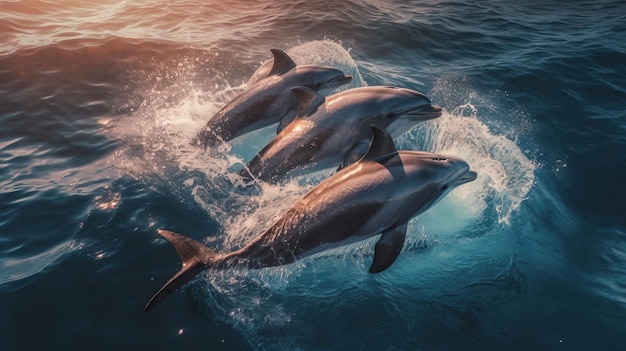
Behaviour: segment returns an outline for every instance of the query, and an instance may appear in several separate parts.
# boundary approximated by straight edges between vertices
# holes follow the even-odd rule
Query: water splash
[[[237,191],[242,181],[235,171],[248,160],[275,135],[275,126],[265,128],[234,140],[229,144],[224,144],[212,152],[207,152],[191,145],[190,140],[224,104],[246,88],[247,84],[216,86],[209,90],[187,84],[187,75],[192,75],[196,63],[192,61],[180,66],[180,72],[168,75],[179,77],[172,86],[161,89],[153,88],[139,108],[132,115],[102,119],[102,130],[111,138],[120,140],[122,145],[110,159],[110,163],[139,179],[150,181],[156,178],[170,182],[173,173],[184,173],[182,183],[171,185],[185,189],[213,218],[223,225],[225,232],[240,233],[242,228],[258,235],[259,229],[258,223],[265,223],[277,214],[261,212],[256,216],[250,214],[261,207],[284,210],[284,206],[266,206],[272,203],[290,204],[306,190],[294,182],[289,185],[280,187],[262,184],[262,197],[251,197],[249,193]],[[332,65],[355,77],[349,86],[359,86],[364,84],[355,62],[340,44],[330,40],[323,40],[303,44],[292,48],[287,51],[297,64]],[[241,240],[232,239],[233,243],[240,243]],[[257,71],[264,71],[262,65]]]
[[[403,148],[419,150],[426,150],[437,153],[455,155],[467,161],[472,169],[479,175],[477,180],[458,188],[441,201],[444,203],[462,203],[465,209],[458,209],[467,215],[469,211],[474,211],[472,217],[476,217],[489,207],[496,211],[498,224],[508,223],[512,214],[519,206],[533,185],[535,165],[528,159],[514,142],[502,136],[495,135],[474,116],[466,117],[445,112],[441,118],[423,123],[399,138],[398,145]],[[476,114],[476,108],[469,103],[459,107],[456,111],[471,111]]]

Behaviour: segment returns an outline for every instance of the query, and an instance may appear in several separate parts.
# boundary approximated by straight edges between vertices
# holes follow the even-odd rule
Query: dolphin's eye
[[[395,114],[393,113],[388,113],[385,115],[387,116],[385,117],[390,119],[395,117]]]
[[[449,186],[448,185],[444,185],[440,188],[445,191],[446,190],[447,190]]]

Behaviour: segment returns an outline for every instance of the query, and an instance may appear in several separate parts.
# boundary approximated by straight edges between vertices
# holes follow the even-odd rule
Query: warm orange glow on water
[[[81,1],[40,1],[2,2],[3,16],[0,20],[0,55],[12,52],[18,48],[31,47],[39,47],[68,40],[89,38],[98,39],[113,37],[138,38],[190,43],[199,46],[205,46],[220,40],[250,35],[265,30],[264,23],[268,25],[279,13],[280,4],[267,1],[217,1],[176,3],[155,1],[134,1],[122,0],[109,3],[96,3]]]

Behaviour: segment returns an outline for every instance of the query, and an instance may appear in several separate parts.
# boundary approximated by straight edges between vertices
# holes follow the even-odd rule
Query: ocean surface
[[[0,350],[623,350],[626,342],[626,4],[623,0],[555,1],[433,1],[142,1],[112,0],[104,4],[73,0],[0,1]],[[160,228],[178,231],[223,252],[240,248],[261,232],[332,170],[301,177],[279,186],[261,184],[259,193],[238,192],[238,169],[273,137],[275,126],[247,135],[208,153],[191,145],[189,140],[228,101],[245,89],[249,78],[269,58],[272,47],[287,51],[298,64],[330,64],[355,77],[349,86],[390,85],[420,90],[445,109],[442,117],[422,124],[395,140],[397,147],[462,156],[478,174],[478,179],[452,191],[445,199],[409,223],[407,242],[395,265],[381,274],[368,274],[376,238],[330,251],[285,266],[251,271],[238,269],[204,273],[147,313],[142,312],[147,300],[180,267],[176,253],[155,231]]]

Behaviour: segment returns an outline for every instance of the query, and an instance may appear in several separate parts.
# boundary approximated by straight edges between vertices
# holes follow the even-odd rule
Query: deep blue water
[[[167,2],[117,1],[104,5],[67,1],[3,1],[0,25],[0,350],[80,349],[357,350],[621,350],[626,342],[626,3],[622,1],[403,1]],[[211,155],[193,147],[188,141],[220,107],[245,88],[247,80],[270,55],[269,48],[285,49],[298,64],[329,64],[355,76],[351,85],[394,85],[422,91],[445,110],[442,118],[421,124],[395,141],[400,148],[455,154],[467,160],[480,178],[454,190],[440,203],[410,223],[407,242],[397,262],[383,274],[368,274],[375,241],[371,240],[324,253],[287,266],[251,271],[232,270],[204,274],[147,313],[142,312],[147,299],[180,267],[175,252],[156,233],[157,228],[171,229],[202,241],[221,252],[239,248],[260,233],[331,170],[277,186],[263,185],[259,195],[236,192],[237,168],[251,158],[272,136],[272,127],[238,139]]]

